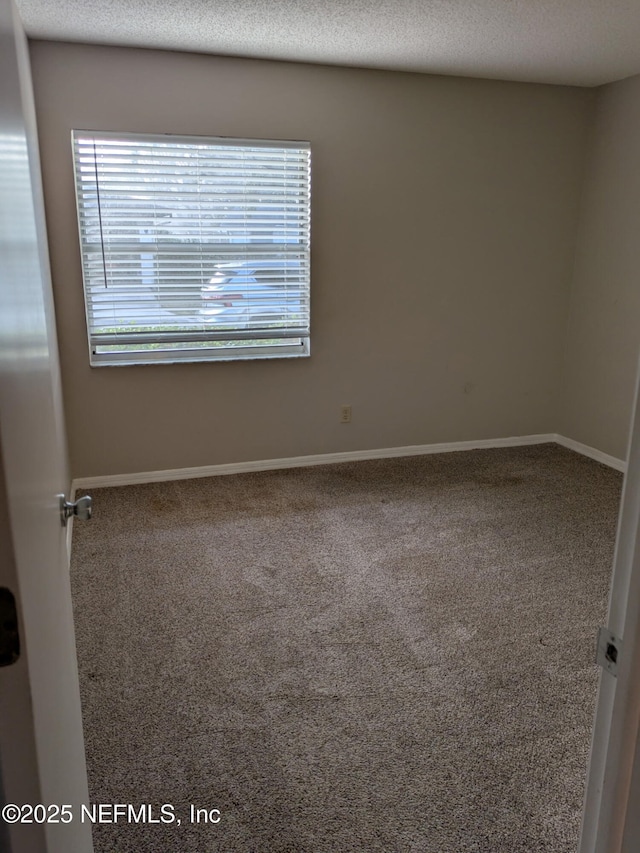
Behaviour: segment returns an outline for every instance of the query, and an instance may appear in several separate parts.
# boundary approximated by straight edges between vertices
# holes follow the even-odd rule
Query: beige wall
[[[594,129],[584,188],[566,344],[559,425],[559,431],[567,436],[620,458],[626,457],[640,342],[640,76],[601,88],[598,92]]]
[[[35,42],[32,54],[73,476],[91,476],[340,451],[556,431],[560,374],[580,187],[593,92],[576,89],[189,55],[165,52]],[[302,360],[91,369],[88,363],[73,188],[70,136],[71,128],[306,139],[312,143],[312,356]],[[339,425],[339,406],[353,404],[353,423]]]

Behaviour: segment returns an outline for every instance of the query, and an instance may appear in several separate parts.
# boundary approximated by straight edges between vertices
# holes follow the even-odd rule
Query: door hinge
[[[16,604],[14,595],[8,588],[0,587],[0,667],[8,666],[16,662],[20,654],[20,645]]]
[[[621,638],[617,637],[606,627],[601,627],[598,632],[597,643],[596,662],[612,675],[617,678],[617,671],[622,642]]]

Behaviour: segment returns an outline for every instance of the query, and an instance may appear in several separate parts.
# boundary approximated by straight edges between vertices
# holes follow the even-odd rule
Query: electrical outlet
[[[340,423],[351,423],[351,405],[342,405],[341,408]]]

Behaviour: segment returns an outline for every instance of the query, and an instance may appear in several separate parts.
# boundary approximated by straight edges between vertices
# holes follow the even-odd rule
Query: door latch
[[[15,599],[13,594],[8,588],[0,587],[0,667],[9,666],[17,660],[20,654],[20,643],[18,629],[18,620]]]
[[[61,520],[62,526],[66,526],[68,519],[74,517],[83,520],[89,520],[92,515],[92,498],[87,495],[80,498],[74,502],[67,501],[65,495],[59,495]]]
[[[622,644],[622,640],[616,636],[607,627],[600,627],[598,634],[597,643],[596,662],[616,678],[617,672],[618,662]]]

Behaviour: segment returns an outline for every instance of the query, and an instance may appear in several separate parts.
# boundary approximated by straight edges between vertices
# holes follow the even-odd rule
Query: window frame
[[[254,360],[307,357],[310,353],[311,178],[311,144],[307,141],[238,138],[234,137],[86,130],[72,129],[71,134],[76,208],[89,358],[91,367]],[[92,248],[83,235],[83,214],[81,210],[81,185],[78,147],[76,141],[81,139],[116,140],[124,142],[167,143],[235,147],[285,149],[307,152],[306,169],[306,232],[306,245],[290,252],[305,256],[299,265],[306,271],[301,286],[301,297],[305,300],[307,322],[298,327],[274,328],[274,334],[264,338],[265,329],[260,329],[264,339],[278,342],[242,346],[241,341],[260,339],[248,329],[171,331],[153,332],[94,333],[90,310],[91,288],[85,257]],[[246,250],[235,255],[228,253],[224,262],[242,264],[247,262],[250,240],[237,244]],[[128,346],[126,350],[97,351],[102,346]],[[146,344],[154,349],[136,349],[136,344]],[[98,190],[99,217],[103,214]],[[225,340],[237,342],[234,346],[224,344]],[[196,345],[200,342],[213,344],[209,347]],[[101,234],[100,243],[104,254],[104,239]],[[199,248],[207,243],[203,242],[191,244]],[[178,349],[170,344],[183,344]],[[166,240],[165,246],[174,245]]]

